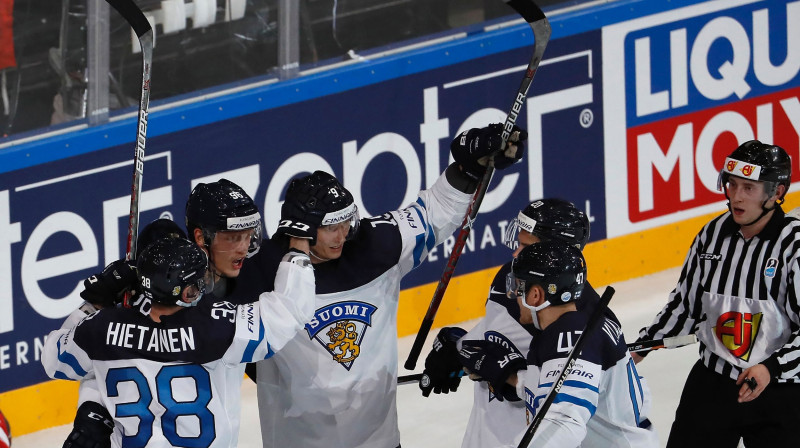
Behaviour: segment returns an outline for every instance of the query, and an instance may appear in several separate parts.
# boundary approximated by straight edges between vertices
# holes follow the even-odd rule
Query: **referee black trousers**
[[[739,387],[733,380],[710,370],[699,360],[691,370],[684,387],[666,448],[736,448],[742,437],[747,448],[776,448],[800,446],[800,384],[779,384],[773,379],[759,397],[748,403],[737,403]]]

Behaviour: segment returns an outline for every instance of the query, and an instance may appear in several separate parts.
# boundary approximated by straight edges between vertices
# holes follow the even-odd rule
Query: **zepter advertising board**
[[[616,118],[605,120],[605,160],[607,236],[613,238],[702,215],[725,210],[725,197],[717,189],[718,174],[727,155],[742,142],[754,139],[783,146],[793,159],[794,181],[798,178],[800,119],[800,31],[800,1],[714,0],[603,27],[604,116]]]

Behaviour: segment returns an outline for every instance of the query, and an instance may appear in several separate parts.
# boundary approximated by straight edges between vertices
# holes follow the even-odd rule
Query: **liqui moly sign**
[[[723,209],[725,197],[716,190],[717,176],[730,152],[743,141],[757,139],[784,147],[793,159],[793,178],[797,181],[800,172],[798,144],[800,129],[800,30],[800,1],[715,0],[608,26],[603,29],[605,144],[605,165],[607,220],[607,237],[614,237]]]

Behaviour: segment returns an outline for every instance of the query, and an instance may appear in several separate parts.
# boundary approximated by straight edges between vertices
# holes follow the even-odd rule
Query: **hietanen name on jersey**
[[[106,345],[115,346],[152,352],[182,352],[195,350],[195,339],[192,327],[171,328],[167,329],[157,328],[151,328],[139,325],[117,322],[109,322],[106,335]]]

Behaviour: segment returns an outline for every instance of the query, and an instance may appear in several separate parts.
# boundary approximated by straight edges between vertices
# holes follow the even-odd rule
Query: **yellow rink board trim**
[[[724,212],[724,206],[718,212],[651,229],[638,233],[592,243],[584,249],[588,268],[588,279],[595,286],[607,285],[657,272],[680,265],[683,261],[693,239],[702,226],[712,218]],[[78,386],[76,382],[61,380],[54,380],[0,394],[0,407],[9,420],[15,437],[73,421],[77,404]],[[435,328],[477,318],[484,314],[484,307],[490,284],[499,266],[467,274],[452,277],[434,323]],[[398,318],[398,333],[400,337],[416,334],[438,283],[434,282],[401,291]],[[789,193],[784,209],[788,211],[800,205],[800,193]],[[422,357],[427,353],[428,348],[424,348]],[[669,291],[664,291],[665,302]]]

